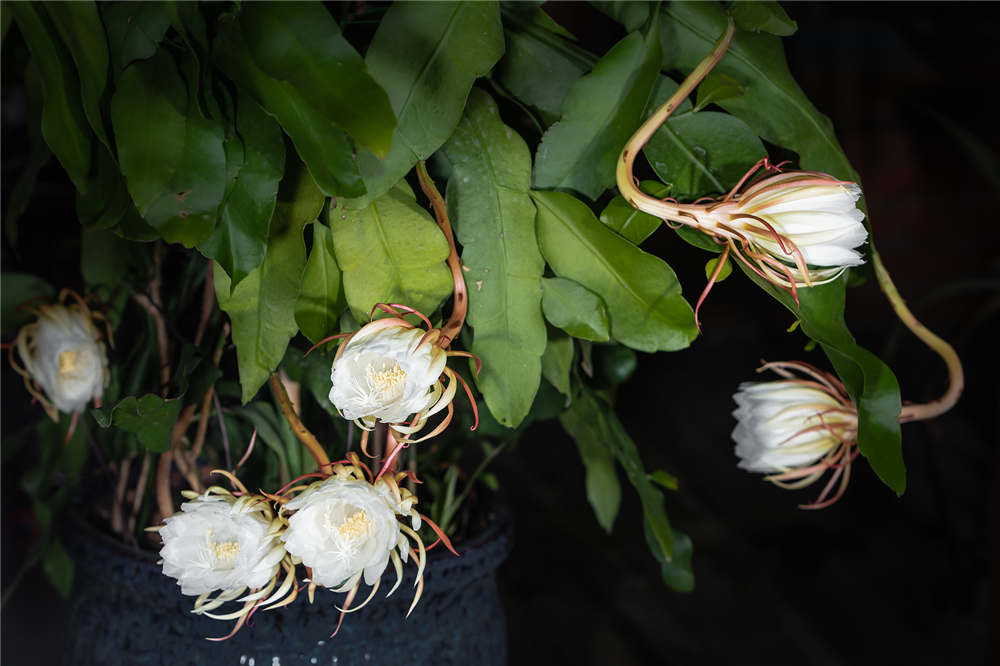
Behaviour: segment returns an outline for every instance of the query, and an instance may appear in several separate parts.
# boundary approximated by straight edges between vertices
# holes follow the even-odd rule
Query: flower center
[[[232,568],[238,555],[240,550],[240,546],[238,541],[230,541],[220,542],[210,541],[209,545],[215,555],[217,565],[221,568]]]
[[[366,373],[368,386],[373,395],[382,401],[392,401],[399,397],[405,387],[407,374],[395,361],[392,366],[378,369],[372,364],[367,364]]]
[[[75,348],[60,352],[58,360],[59,362],[59,374],[62,376],[73,374],[77,371],[80,361],[81,352],[80,348]]]
[[[374,525],[374,522],[367,515],[365,511],[359,510],[347,517],[336,529],[340,536],[347,541],[353,542],[365,537]]]

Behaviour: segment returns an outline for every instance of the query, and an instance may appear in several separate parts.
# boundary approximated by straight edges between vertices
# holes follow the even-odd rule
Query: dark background
[[[820,352],[804,352],[805,337],[784,332],[792,317],[744,278],[736,275],[716,287],[701,312],[704,335],[683,354],[640,355],[639,370],[618,396],[619,414],[642,451],[648,469],[666,469],[680,477],[680,491],[667,496],[671,521],[694,538],[696,589],[686,596],[666,589],[642,538],[639,504],[626,484],[622,510],[610,537],[600,530],[584,498],[583,471],[574,446],[557,425],[536,425],[514,453],[501,459],[495,470],[516,519],[516,549],[498,574],[510,635],[510,664],[983,664],[1000,654],[996,646],[997,474],[1000,283],[1000,138],[990,92],[998,84],[998,5],[945,3],[787,3],[800,32],[784,41],[791,69],[812,102],[832,119],[844,149],[862,178],[878,248],[903,295],[921,320],[956,346],[966,368],[966,392],[956,409],[934,422],[903,426],[909,489],[897,499],[859,458],[845,498],[821,512],[799,511],[795,505],[812,500],[817,490],[783,491],[737,468],[732,449],[732,394],[740,382],[754,379],[759,360],[802,359],[828,368]],[[874,283],[852,290],[847,315],[859,342],[882,356],[897,373],[905,400],[925,401],[945,390],[944,364],[899,326]],[[38,573],[28,576],[3,613],[3,663],[54,664],[68,612]],[[3,583],[6,588],[31,538],[31,521],[10,469],[3,470]],[[624,33],[585,4],[550,3],[547,10],[595,52],[604,52]],[[72,191],[55,163],[44,170],[35,199],[21,223],[62,218],[69,234],[74,226]],[[662,230],[646,248],[671,261],[690,299],[702,288],[705,257]],[[9,96],[18,92],[4,84],[3,172],[5,196],[26,156],[23,119],[9,118]],[[22,400],[5,367],[5,402]]]

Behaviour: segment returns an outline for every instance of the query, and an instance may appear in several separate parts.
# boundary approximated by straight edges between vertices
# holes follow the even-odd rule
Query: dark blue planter
[[[81,524],[70,539],[77,565],[70,653],[62,661],[67,666],[135,664],[278,666],[313,664],[344,666],[401,665],[450,665],[501,666],[506,664],[506,637],[504,617],[495,582],[495,571],[510,551],[512,540],[511,522],[505,509],[491,513],[486,528],[456,546],[459,558],[438,547],[428,557],[423,597],[409,618],[403,619],[412,597],[415,568],[408,564],[402,585],[388,600],[381,591],[364,609],[347,615],[337,637],[330,639],[340,613],[333,606],[342,602],[344,595],[317,589],[315,604],[309,605],[303,592],[290,607],[255,614],[251,623],[226,642],[207,642],[204,637],[226,635],[233,624],[191,614],[193,597],[183,596],[174,580],[163,576],[152,553],[131,549]],[[396,578],[391,566],[383,578],[381,590],[389,590]]]

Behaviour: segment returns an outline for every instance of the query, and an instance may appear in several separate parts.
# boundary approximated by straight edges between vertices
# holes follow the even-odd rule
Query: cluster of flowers
[[[418,533],[422,522],[415,496],[399,484],[406,474],[384,475],[376,480],[355,454],[332,466],[332,475],[308,484],[293,485],[274,494],[252,495],[231,473],[216,470],[233,482],[234,492],[215,485],[201,495],[188,490],[180,512],[165,519],[164,524],[150,529],[159,531],[163,546],[160,552],[164,574],[176,579],[184,594],[197,596],[193,612],[221,620],[238,620],[231,633],[222,640],[237,632],[254,612],[282,607],[294,602],[300,589],[296,569],[303,565],[310,602],[317,586],[348,593],[340,614],[359,609],[371,600],[379,588],[383,573],[392,562],[397,580],[386,596],[393,594],[402,582],[403,564],[411,559],[417,564],[416,591],[409,611],[415,607],[422,592],[426,549]],[[358,606],[350,607],[362,583],[373,588],[365,601]],[[238,610],[223,614],[211,612],[230,601],[244,604]]]

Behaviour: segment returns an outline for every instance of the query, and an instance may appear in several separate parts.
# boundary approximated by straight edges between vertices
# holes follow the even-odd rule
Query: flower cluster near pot
[[[342,613],[374,597],[386,569],[414,561],[419,600],[428,537],[450,549],[475,497],[497,482],[483,469],[533,421],[557,417],[578,447],[587,471],[587,495],[600,525],[610,532],[621,503],[620,467],[639,495],[650,549],[668,585],[687,591],[693,586],[690,539],[668,522],[662,488],[677,488],[667,472],[647,474],[637,445],[612,410],[615,390],[645,353],[683,350],[711,325],[708,292],[736,266],[795,315],[798,326],[828,357],[764,364],[782,378],[738,387],[734,450],[740,466],[793,490],[826,480],[811,508],[826,507],[843,494],[859,455],[894,492],[905,489],[900,423],[935,417],[952,406],[962,390],[962,369],[951,347],[912,318],[876,252],[858,178],[825,122],[773,56],[795,24],[775,5],[672,2],[668,5],[596,3],[629,34],[598,58],[536,5],[440,2],[371,7],[312,3],[11,5],[17,32],[33,59],[24,76],[41,156],[52,152],[77,190],[83,295],[56,290],[40,275],[4,273],[3,286],[10,361],[49,417],[37,425],[41,463],[22,486],[48,516],[63,510],[89,461],[105,490],[91,503],[121,539],[137,543],[146,524],[158,531],[164,572],[195,598],[194,612],[244,625],[253,612],[281,607],[320,587],[344,594]],[[897,315],[949,366],[949,389],[934,403],[903,406],[893,371],[854,340],[842,317],[849,276],[871,269]],[[710,257],[700,298],[692,309],[667,261],[638,247],[665,225]],[[47,520],[37,557],[63,592],[71,585],[72,561]],[[613,349],[620,365],[610,381],[593,373],[594,350]],[[799,164],[773,164],[761,139],[800,155]],[[771,95],[757,82],[782,77],[788,95]],[[18,186],[28,192],[38,169],[27,168]],[[121,38],[136,25],[144,39]]]

